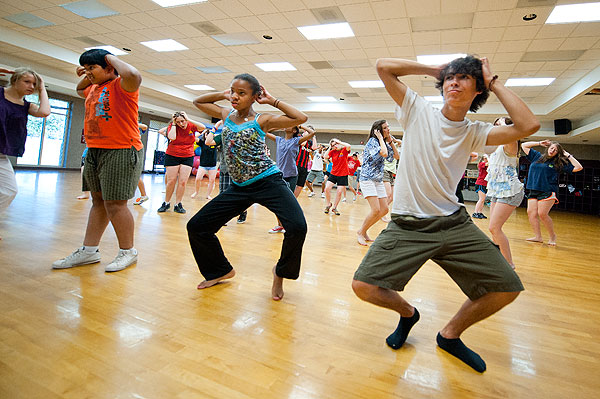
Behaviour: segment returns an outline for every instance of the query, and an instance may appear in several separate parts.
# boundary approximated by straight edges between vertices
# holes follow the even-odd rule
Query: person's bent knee
[[[352,288],[356,296],[363,300],[365,300],[368,298],[372,296],[373,289],[377,289],[377,287],[359,280],[353,279],[352,284]]]

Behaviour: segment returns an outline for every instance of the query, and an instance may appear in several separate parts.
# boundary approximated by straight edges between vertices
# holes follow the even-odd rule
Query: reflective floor
[[[404,295],[422,314],[403,348],[395,352],[386,346],[385,337],[397,326],[397,314],[357,300],[350,286],[352,276],[367,249],[356,244],[356,233],[369,209],[364,198],[340,204],[341,216],[323,214],[324,200],[301,193],[300,201],[309,225],[300,279],[284,283],[285,297],[280,303],[270,300],[271,270],[279,254],[283,235],[267,233],[276,223],[274,216],[260,205],[251,207],[246,224],[229,223],[218,233],[225,252],[238,273],[231,281],[199,292],[195,286],[202,280],[190,251],[184,224],[207,200],[190,198],[193,188],[191,180],[183,204],[188,214],[156,213],[164,198],[162,176],[143,176],[151,199],[140,206],[129,205],[136,222],[136,247],[140,253],[137,265],[115,274],[104,274],[104,266],[115,257],[118,247],[114,232],[109,225],[101,244],[102,263],[59,271],[51,271],[51,263],[81,245],[91,202],[75,200],[80,188],[78,172],[17,171],[20,194],[0,219],[0,398],[355,398],[596,398],[600,396],[600,279],[598,248],[600,218],[552,211],[559,242],[556,248],[524,241],[531,233],[524,208],[516,211],[505,225],[519,274],[526,289],[513,304],[467,331],[462,338],[487,361],[488,370],[481,375],[436,347],[435,336],[466,298],[441,269],[429,261],[410,282]],[[372,230],[372,237],[385,226],[380,222]],[[474,221],[487,232],[487,220]]]

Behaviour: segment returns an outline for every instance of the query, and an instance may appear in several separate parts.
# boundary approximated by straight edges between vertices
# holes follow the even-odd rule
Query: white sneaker
[[[135,205],[139,205],[148,200],[150,198],[147,196],[140,196],[132,203]]]
[[[96,252],[90,253],[85,252],[84,247],[80,247],[71,254],[64,258],[58,260],[53,263],[52,266],[53,269],[64,269],[99,262],[101,257],[98,249]]]
[[[342,202],[346,202],[347,199],[344,197],[342,200]]]
[[[315,194],[314,190],[313,192],[312,190],[310,193],[309,191],[308,197],[313,197]]]
[[[273,234],[280,233],[285,233],[285,229],[281,226],[276,226],[269,230],[269,233]]]
[[[326,198],[324,193],[321,193],[321,198]]]
[[[138,255],[137,249],[133,248],[128,250],[119,249],[119,252],[114,260],[105,267],[105,272],[114,272],[122,270],[126,268],[137,261]]]

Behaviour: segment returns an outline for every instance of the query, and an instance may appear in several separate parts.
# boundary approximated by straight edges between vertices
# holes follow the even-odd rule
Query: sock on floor
[[[478,354],[467,347],[459,338],[453,339],[446,339],[438,333],[436,340],[439,347],[462,361],[477,371],[483,373],[486,369],[486,363]]]
[[[404,344],[411,329],[420,319],[420,315],[416,307],[413,316],[409,317],[401,317],[398,325],[396,329],[392,334],[387,337],[386,341],[387,345],[394,349],[399,349]]]
[[[83,247],[85,252],[90,254],[95,252],[98,251],[99,246],[85,246]]]

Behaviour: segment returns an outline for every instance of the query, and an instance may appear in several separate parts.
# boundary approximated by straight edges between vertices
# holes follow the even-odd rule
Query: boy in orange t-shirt
[[[75,71],[79,77],[84,76],[77,86],[77,93],[85,99],[85,114],[84,135],[89,149],[85,162],[83,176],[83,190],[91,192],[93,204],[89,214],[87,227],[82,247],[78,248],[72,254],[53,263],[53,268],[61,269],[99,262],[101,257],[98,248],[102,236],[109,222],[113,225],[121,249],[115,259],[105,267],[105,272],[112,272],[124,269],[137,261],[137,250],[133,247],[134,239],[134,220],[126,202],[134,196],[143,165],[143,148],[138,129],[138,103],[139,89],[142,79],[138,70],[105,50],[93,49],[83,53],[79,60],[81,66]]]

